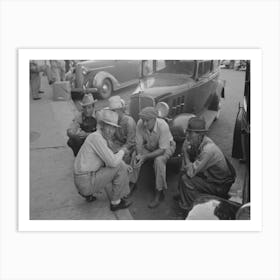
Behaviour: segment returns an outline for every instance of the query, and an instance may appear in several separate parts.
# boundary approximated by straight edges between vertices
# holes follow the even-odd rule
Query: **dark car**
[[[246,70],[243,105],[239,105],[239,106],[234,129],[232,153],[232,157],[240,160],[241,163],[245,164],[245,174],[242,186],[242,201],[240,203],[209,195],[203,195],[195,200],[193,207],[189,213],[188,212],[187,220],[199,219],[200,220],[250,220],[251,215],[250,214],[250,61],[246,61]]]
[[[189,118],[195,115],[203,117],[206,121],[208,129],[213,121],[218,118],[221,107],[221,99],[225,94],[224,90],[225,82],[219,79],[220,69],[218,60],[144,60],[142,63],[142,77],[137,88],[130,98],[130,114],[137,122],[139,113],[144,107],[151,106],[158,107],[160,116],[166,119],[170,126],[172,133],[177,144],[175,153],[173,158],[180,158],[181,150],[181,145],[185,138],[185,132]]]

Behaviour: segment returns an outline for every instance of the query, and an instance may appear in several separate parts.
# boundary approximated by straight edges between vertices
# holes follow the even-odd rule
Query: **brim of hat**
[[[158,118],[158,116],[148,116],[144,113],[142,113],[144,114],[140,113],[138,114],[140,118],[145,117],[143,118],[149,119]]]
[[[186,131],[190,131],[193,132],[191,131],[196,132],[206,132],[209,130],[205,129],[186,129]]]
[[[81,106],[85,106],[93,104],[97,102],[97,100],[93,100],[95,101],[89,103],[85,103],[79,102]]]
[[[113,110],[122,109],[126,106],[121,106],[123,107],[107,107],[111,110]]]
[[[120,126],[114,123],[108,121],[100,120],[103,122],[112,126],[116,127],[120,127]]]

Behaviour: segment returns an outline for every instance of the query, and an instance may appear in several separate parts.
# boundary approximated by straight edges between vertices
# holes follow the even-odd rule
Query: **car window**
[[[183,74],[190,76],[193,76],[195,65],[194,61],[190,60],[157,60],[156,63],[156,72],[161,73]]]
[[[213,60],[213,70],[215,70],[219,67],[220,63],[220,61],[218,60]]]
[[[209,72],[210,74],[212,63],[212,61],[210,60],[208,61],[203,61],[199,63],[198,72],[198,77],[204,76],[208,74]]]
[[[144,60],[143,63],[143,74],[144,76],[148,76],[152,74],[153,72],[153,60]]]

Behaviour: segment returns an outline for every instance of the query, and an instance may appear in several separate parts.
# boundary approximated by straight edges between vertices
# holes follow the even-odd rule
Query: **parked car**
[[[218,118],[221,107],[221,100],[225,95],[225,82],[219,79],[220,69],[218,60],[144,60],[142,63],[141,79],[138,86],[130,99],[130,114],[137,122],[139,112],[145,107],[150,106],[154,106],[158,108],[160,116],[166,119],[170,126],[172,133],[177,144],[175,153],[173,157],[174,160],[180,160],[181,154],[181,147],[185,137],[185,131],[187,127],[188,121],[193,115],[204,117],[208,129],[213,121]]]
[[[141,69],[141,61],[137,60],[93,60],[89,61],[85,61],[77,63],[75,70],[75,79],[72,84],[72,88],[71,93],[76,96],[82,96],[86,92],[90,92],[94,94],[97,94],[100,98],[105,99],[109,98],[113,92],[122,88],[138,83],[140,77]]]

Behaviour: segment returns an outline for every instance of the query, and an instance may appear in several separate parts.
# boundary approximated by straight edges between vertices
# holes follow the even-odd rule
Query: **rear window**
[[[156,63],[156,72],[161,73],[183,74],[185,75],[192,76],[193,76],[195,65],[194,61],[190,60],[157,60]]]

